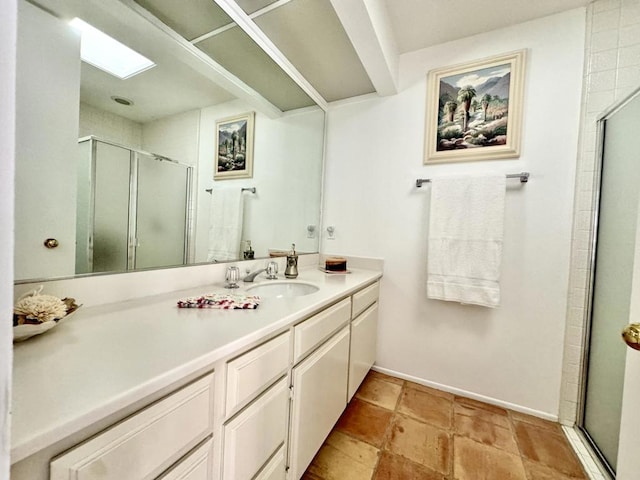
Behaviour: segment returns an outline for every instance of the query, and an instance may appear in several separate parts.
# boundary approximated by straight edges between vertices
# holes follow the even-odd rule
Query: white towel
[[[213,189],[210,210],[209,247],[207,261],[216,262],[239,259],[239,255],[243,224],[243,194],[240,187],[234,188],[225,188]]]
[[[432,178],[428,251],[427,294],[429,298],[493,307],[500,305],[500,288],[499,284],[503,242],[506,176],[502,174],[475,176],[452,176]]]

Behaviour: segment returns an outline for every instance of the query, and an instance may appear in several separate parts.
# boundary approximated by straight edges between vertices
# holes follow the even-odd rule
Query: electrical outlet
[[[313,239],[316,235],[316,225],[308,225],[307,228],[307,238]]]
[[[327,239],[330,240],[335,240],[335,227],[333,226],[329,226],[326,228],[327,234]]]

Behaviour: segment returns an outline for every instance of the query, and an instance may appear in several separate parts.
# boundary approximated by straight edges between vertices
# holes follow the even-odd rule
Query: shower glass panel
[[[90,248],[90,238],[93,207],[93,201],[91,189],[92,179],[92,162],[88,161],[92,156],[93,143],[89,141],[83,141],[79,143],[79,161],[77,165],[77,174],[76,239],[75,262],[75,273],[87,273],[92,271]]]
[[[137,240],[135,254],[135,268],[143,268],[180,265],[184,264],[187,246],[185,225],[187,225],[188,190],[190,180],[189,175],[190,171],[183,166],[145,154],[138,153],[137,211]]]
[[[640,128],[640,97],[636,97],[604,120],[604,135],[594,281],[592,291],[591,322],[588,364],[583,412],[582,427],[613,473],[616,468],[621,411],[626,345],[620,340],[620,332],[628,321],[638,204],[640,187],[640,164],[637,160],[637,147],[629,140],[634,138]]]
[[[78,166],[78,195],[76,251],[76,273],[113,272],[147,268],[154,268],[186,264],[189,245],[191,167],[172,160],[89,137],[79,142],[81,160]]]
[[[128,240],[130,188],[131,151],[121,147],[95,141],[95,156],[93,181],[92,185],[94,189],[92,251],[91,260],[92,267],[91,272],[102,272],[126,270],[128,258]]]

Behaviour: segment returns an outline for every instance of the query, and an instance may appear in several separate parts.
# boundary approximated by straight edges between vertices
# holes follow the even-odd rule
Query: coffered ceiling
[[[158,66],[123,82],[83,63],[82,98],[85,102],[141,122],[176,113],[240,98],[272,117],[284,112],[317,104],[324,108],[331,102],[366,94],[392,95],[397,92],[398,62],[401,54],[586,5],[588,0],[236,0],[31,0],[63,18],[79,16],[155,61]],[[133,98],[134,109],[115,104],[109,98],[114,95]]]
[[[235,27],[234,20],[246,29],[247,25],[265,36],[272,45],[290,64],[293,70],[308,82],[307,88],[303,88],[312,99],[329,102],[375,92],[381,95],[396,94],[399,56],[404,53],[553,14],[588,4],[590,0],[396,0],[234,0],[187,0],[179,3],[179,8],[173,0],[136,0],[192,43],[261,93],[269,90],[265,83],[273,87],[267,97],[283,110],[303,106],[308,99],[292,90],[282,91],[284,83],[269,82],[266,75],[268,60],[261,59],[260,49],[249,38],[227,41]],[[261,65],[254,77],[250,76],[254,65]],[[291,101],[276,99],[278,93]],[[274,72],[270,73],[275,78],[278,65],[274,64]],[[238,46],[232,52],[229,45]]]

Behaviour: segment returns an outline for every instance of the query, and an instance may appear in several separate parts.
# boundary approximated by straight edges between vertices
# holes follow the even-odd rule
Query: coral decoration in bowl
[[[14,304],[13,321],[13,338],[14,342],[22,341],[51,329],[61,320],[67,317],[74,312],[80,307],[73,298],[65,298],[61,299],[51,295],[41,295],[42,287],[23,296]]]

